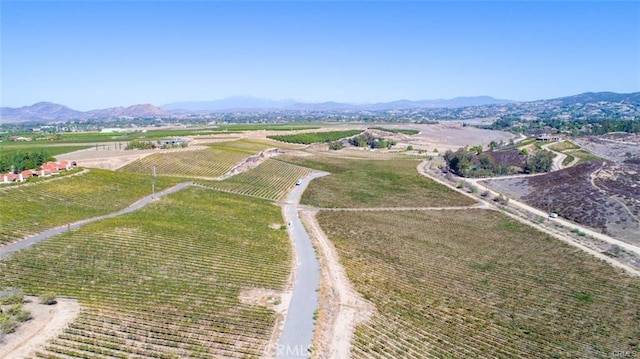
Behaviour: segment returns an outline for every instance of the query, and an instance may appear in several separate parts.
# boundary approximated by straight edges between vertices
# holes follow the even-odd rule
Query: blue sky
[[[113,1],[108,2],[34,1],[0,1],[0,60],[1,106],[19,107],[41,101],[61,103],[80,110],[146,103],[160,105],[176,101],[212,100],[238,95],[307,101],[373,102],[406,99],[414,100],[483,95],[516,100],[551,98],[591,91],[640,92],[640,2],[504,2],[372,2],[308,1],[290,2],[263,1],[245,2],[202,1],[182,2],[158,1]]]

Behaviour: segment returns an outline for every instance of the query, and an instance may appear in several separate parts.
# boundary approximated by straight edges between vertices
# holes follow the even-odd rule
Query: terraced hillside
[[[474,201],[436,182],[418,174],[416,169],[419,160],[405,160],[399,159],[390,161],[372,160],[358,160],[329,157],[289,157],[281,157],[284,161],[328,172],[332,175],[317,179],[310,183],[302,198],[302,203],[318,207],[327,208],[354,207],[425,207],[460,206],[473,205]]]
[[[143,197],[152,194],[152,180],[151,176],[127,173],[115,173],[111,171],[93,169],[87,172],[57,179],[5,188],[0,188],[0,245],[14,241],[27,235],[75,221],[117,211],[124,208]],[[177,179],[163,178],[157,178],[155,184],[156,190],[164,189],[178,182]]]
[[[231,177],[223,181],[199,181],[198,183],[204,186],[227,192],[230,192],[277,201],[283,199],[291,188],[294,187],[297,180],[311,173],[311,169],[275,160],[269,159],[259,165],[255,168]]]
[[[286,231],[271,229],[282,222],[280,210],[269,202],[195,187],[191,187],[155,202],[136,212],[87,226],[43,242],[19,252],[0,262],[0,287],[21,287],[28,295],[51,291],[59,295],[79,298],[82,308],[80,317],[37,355],[43,358],[209,358],[229,357],[250,358],[262,355],[273,331],[277,315],[272,309],[240,302],[239,295],[248,289],[282,290],[290,270],[291,250]]]
[[[480,358],[550,358],[567,357],[584,358],[609,357],[617,351],[636,351],[640,343],[640,278],[631,277],[576,249],[493,211],[476,209],[462,210],[399,212],[337,212],[321,211],[318,215],[319,222],[336,247],[347,274],[358,292],[375,305],[376,312],[370,322],[357,326],[351,355],[356,358]]]

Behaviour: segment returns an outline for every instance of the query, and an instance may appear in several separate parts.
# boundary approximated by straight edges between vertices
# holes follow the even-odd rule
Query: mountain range
[[[49,102],[40,102],[33,105],[16,108],[6,107],[0,107],[0,121],[5,122],[26,122],[30,121],[47,122],[61,122],[73,120],[148,117],[156,117],[167,118],[180,115],[189,114],[220,112],[263,111],[280,111],[284,110],[299,111],[371,111],[462,107],[516,104],[515,101],[494,98],[489,96],[465,97],[458,97],[451,99],[421,100],[417,101],[403,100],[389,102],[366,104],[354,104],[334,102],[310,103],[299,102],[292,100],[277,101],[252,97],[238,96],[214,101],[184,102],[175,102],[158,107],[150,104],[135,105],[127,107],[118,107],[87,111],[77,111],[66,106]],[[589,92],[581,94],[553,99],[533,101],[537,103],[546,102],[564,105],[569,105],[604,102],[610,102],[640,105],[640,92],[625,94],[609,92]]]

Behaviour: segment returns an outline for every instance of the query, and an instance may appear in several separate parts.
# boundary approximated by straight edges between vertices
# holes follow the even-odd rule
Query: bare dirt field
[[[32,319],[20,325],[16,331],[6,336],[3,342],[0,342],[0,358],[9,359],[20,359],[28,357],[34,354],[38,350],[45,345],[48,340],[57,336],[72,321],[77,317],[80,311],[80,306],[76,299],[58,298],[56,304],[52,305],[45,305],[39,304],[37,297],[26,297],[26,302],[23,309],[31,311]]]
[[[81,167],[106,169],[111,170],[115,170],[129,163],[141,158],[157,153],[166,153],[178,151],[188,151],[197,150],[205,148],[204,146],[195,145],[183,149],[147,150],[123,150],[108,148],[100,146],[93,148],[67,153],[57,156],[58,160],[65,160],[74,161]]]
[[[395,125],[384,125],[385,128],[402,128],[419,130],[420,134],[412,135],[396,134],[388,138],[398,141],[398,148],[405,148],[410,145],[417,149],[432,151],[436,148],[439,152],[443,152],[449,149],[453,150],[466,145],[472,146],[477,145],[487,146],[491,141],[502,141],[507,142],[518,137],[510,133],[499,131],[486,130],[468,126],[464,127],[461,122],[455,121],[450,121],[432,125],[407,124]]]

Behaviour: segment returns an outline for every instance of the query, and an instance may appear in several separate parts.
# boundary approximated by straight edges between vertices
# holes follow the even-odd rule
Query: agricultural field
[[[181,151],[166,153],[159,153],[150,155],[136,160],[119,169],[120,172],[129,172],[145,174],[152,174],[155,166],[157,176],[203,177],[212,179],[224,174],[230,170],[237,164],[250,156],[255,154],[267,148],[267,145],[253,142],[243,141],[234,141],[211,145],[206,148],[199,150]]]
[[[420,131],[419,130],[409,129],[398,129],[394,128],[374,127],[369,127],[369,129],[382,131],[394,133],[399,133],[407,135],[414,135],[419,133]]]
[[[286,135],[271,135],[266,137],[274,140],[289,143],[308,144],[329,142],[357,135],[361,133],[361,130],[345,130],[341,131],[314,132]]]
[[[154,202],[141,210],[101,222],[97,222],[53,238],[21,251],[0,262],[0,287],[20,287],[27,294],[55,293],[59,296],[77,298],[81,305],[81,315],[36,356],[43,358],[217,358],[221,357],[254,358],[262,355],[272,335],[278,315],[270,304],[277,305],[290,271],[291,250],[287,232],[276,228],[282,226],[281,210],[270,202],[196,187],[191,187]],[[243,299],[248,291],[271,294],[262,298],[261,294],[252,302]],[[262,300],[266,305],[253,305]]]
[[[298,148],[301,146],[295,145],[284,144],[277,141],[266,139],[241,139],[234,141],[220,142],[208,145],[215,149],[219,149],[223,150],[244,152],[247,154],[254,154],[264,150],[268,148]]]
[[[74,145],[34,145],[32,144],[28,145],[24,145],[24,143],[20,143],[20,145],[9,145],[3,144],[0,148],[0,157],[5,156],[5,155],[10,156],[11,154],[25,151],[34,152],[43,150],[47,152],[50,156],[54,156],[89,148],[92,146]]]
[[[302,196],[301,203],[312,206],[328,208],[351,207],[425,207],[460,206],[473,205],[474,201],[434,181],[419,175],[416,168],[420,161],[410,159],[389,161],[367,160],[354,160],[331,157],[297,157],[287,156],[280,159],[291,163],[331,173],[331,175],[313,180]]]
[[[93,169],[86,173],[70,175],[65,178],[54,179],[15,186],[0,188],[0,245],[14,241],[27,235],[35,233],[64,224],[117,211],[124,208],[143,197],[152,194],[152,177],[127,173],[115,173],[111,171]],[[163,178],[157,177],[155,185],[156,190],[161,190],[177,183],[177,179]]]
[[[495,190],[521,200],[544,211],[555,212],[562,217],[590,227],[633,244],[640,244],[640,239],[637,235],[640,231],[640,188],[638,175],[640,166],[632,163],[588,162],[543,175],[523,178],[492,180],[483,183]]]
[[[268,159],[255,168],[231,177],[222,181],[198,181],[199,184],[222,191],[235,193],[277,201],[283,199],[292,187],[294,187],[297,180],[311,173],[311,169],[283,162],[276,160]]]
[[[347,275],[358,292],[376,307],[372,319],[357,326],[351,353],[354,358],[418,358],[431,357],[446,358],[479,357],[506,358],[609,357],[616,351],[636,351],[639,345],[640,281],[575,248],[519,223],[497,212],[479,209],[467,210],[374,212],[342,212],[320,211],[318,221],[335,246]]]

